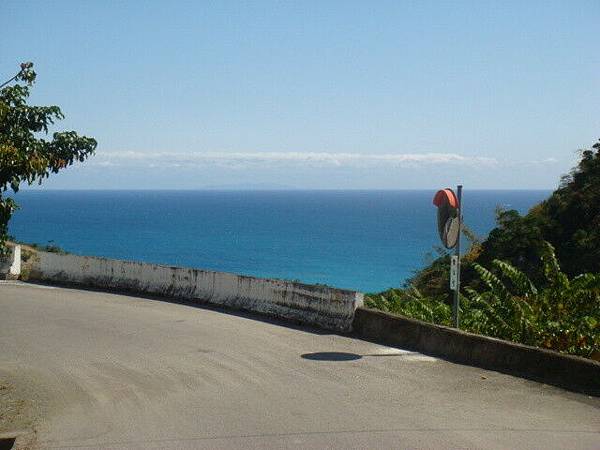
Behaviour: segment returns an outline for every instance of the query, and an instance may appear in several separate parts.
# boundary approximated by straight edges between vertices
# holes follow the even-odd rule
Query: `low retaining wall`
[[[591,395],[600,396],[600,363],[586,359],[465,332],[416,320],[364,308],[357,308],[353,325],[354,333],[361,338],[437,356],[455,362],[519,376]]]
[[[9,254],[5,257],[0,257],[0,279],[17,279],[21,272],[21,245],[10,245],[9,248]]]
[[[111,290],[120,290],[179,298],[251,311],[338,331],[350,331],[355,309],[363,303],[363,295],[359,292],[271,279],[264,279],[225,273],[93,257],[51,253],[39,251],[33,258],[28,279],[46,282],[73,284]]]

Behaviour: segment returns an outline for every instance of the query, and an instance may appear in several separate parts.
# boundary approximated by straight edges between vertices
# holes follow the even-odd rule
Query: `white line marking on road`
[[[368,356],[387,356],[385,355],[394,356],[400,356],[402,360],[407,361],[426,361],[433,362],[439,359],[432,357],[416,352],[389,347],[385,347],[381,346],[374,349],[374,351]]]
[[[407,354],[413,354],[416,352],[389,347],[380,347],[375,350],[375,353],[380,354],[392,354],[396,355]]]

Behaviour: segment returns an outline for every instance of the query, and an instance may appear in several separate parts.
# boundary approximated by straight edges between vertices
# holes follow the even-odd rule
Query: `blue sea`
[[[10,225],[10,233],[21,241],[57,245],[72,253],[191,267],[322,284],[373,292],[400,285],[417,270],[430,262],[439,243],[436,227],[436,209],[432,204],[433,190],[369,191],[73,191],[25,190],[14,196],[22,208],[16,212]],[[494,226],[495,210],[498,206],[523,212],[548,196],[550,191],[465,191],[463,197],[465,223],[478,235],[484,237]]]

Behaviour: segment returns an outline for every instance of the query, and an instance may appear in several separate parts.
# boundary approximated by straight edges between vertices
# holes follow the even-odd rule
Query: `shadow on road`
[[[350,361],[360,359],[362,358],[362,356],[354,353],[340,352],[318,352],[314,353],[308,353],[301,355],[302,358],[310,360],[319,361]]]

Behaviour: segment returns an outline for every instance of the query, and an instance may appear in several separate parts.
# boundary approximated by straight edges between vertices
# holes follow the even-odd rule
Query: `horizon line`
[[[172,188],[40,188],[22,187],[18,192],[29,191],[37,192],[52,191],[112,191],[116,192],[123,191],[146,191],[150,192],[163,191],[209,192],[229,191],[234,192],[274,192],[279,191],[283,192],[290,191],[312,191],[316,192],[329,191],[346,191],[367,192],[371,191],[375,192],[390,191],[432,191],[449,188],[453,188],[453,186],[442,186],[435,188],[434,187],[428,188],[298,188],[294,187],[276,188]],[[463,190],[478,191],[554,191],[556,188],[488,188],[465,188],[463,184]],[[8,193],[7,190],[4,194]]]

